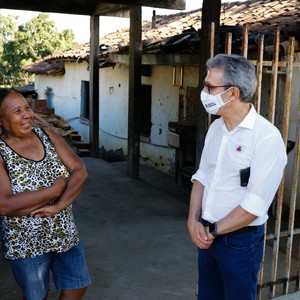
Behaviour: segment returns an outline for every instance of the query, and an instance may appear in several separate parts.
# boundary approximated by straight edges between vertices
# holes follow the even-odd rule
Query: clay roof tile
[[[300,20],[300,9],[299,0],[251,0],[244,2],[222,3],[220,22],[223,25],[237,25],[250,24],[252,29],[261,30],[277,25],[282,27],[288,24],[292,29],[291,24],[298,24],[296,20]],[[179,34],[183,31],[192,27],[196,30],[201,29],[201,9],[188,12],[182,12],[170,15],[156,15],[156,28],[152,28],[152,20],[143,21],[142,26],[142,38],[146,45],[154,42],[158,42],[170,36],[174,36]],[[54,53],[44,59],[47,61],[59,61],[72,60],[79,61],[86,60],[89,55],[89,43],[86,43],[60,53]],[[100,40],[100,44],[104,44],[108,46],[109,50],[101,52],[100,56],[105,55],[111,51],[118,51],[118,45],[124,46],[128,46],[129,42],[129,29],[125,28],[106,35]]]

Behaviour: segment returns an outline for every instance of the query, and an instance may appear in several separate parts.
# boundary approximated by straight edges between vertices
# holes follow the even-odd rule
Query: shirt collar
[[[251,107],[250,111],[248,113],[241,123],[237,126],[240,127],[246,128],[250,129],[253,129],[254,127],[255,122],[257,113],[253,104],[250,103]]]
[[[254,127],[255,122],[257,113],[253,104],[251,103],[250,102],[251,108],[250,110],[244,119],[242,121],[236,128],[243,127],[241,128],[253,129]],[[223,117],[219,118],[222,120],[220,125],[225,128],[226,128],[226,125],[224,120]]]

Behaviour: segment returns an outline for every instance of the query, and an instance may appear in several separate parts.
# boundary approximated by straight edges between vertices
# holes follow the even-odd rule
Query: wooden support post
[[[90,133],[91,155],[93,157],[98,157],[99,155],[99,101],[99,15],[92,15],[90,18],[90,30],[91,34],[90,43],[89,73],[89,79],[90,83],[89,88],[90,95],[89,96],[89,111]]]
[[[218,48],[218,38],[214,38],[214,50],[211,49],[211,38],[210,40],[211,27],[212,21],[215,25],[215,37],[218,37],[219,33],[220,16],[221,4],[221,0],[204,0],[202,8],[202,15],[201,38],[200,59],[199,82],[199,87],[201,91],[202,85],[204,79],[206,75],[206,61],[211,57],[212,50],[213,54]],[[196,154],[196,170],[198,167],[204,143],[205,137],[208,127],[208,115],[200,104],[199,107],[197,122],[197,131]]]
[[[138,179],[139,177],[139,167],[140,145],[140,119],[141,111],[140,113],[141,81],[141,72],[142,50],[142,19],[141,6],[137,5],[131,5],[130,10],[130,36],[129,59],[129,90],[128,113],[128,159],[127,172],[128,176]]]

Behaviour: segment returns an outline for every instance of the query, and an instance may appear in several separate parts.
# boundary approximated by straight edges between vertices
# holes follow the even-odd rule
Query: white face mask
[[[231,87],[219,94],[213,95],[208,93],[204,91],[202,91],[200,97],[203,105],[207,112],[207,113],[212,114],[217,114],[217,113],[219,109],[220,108],[230,102],[230,101],[224,103],[221,96],[223,94],[232,88],[233,87]]]

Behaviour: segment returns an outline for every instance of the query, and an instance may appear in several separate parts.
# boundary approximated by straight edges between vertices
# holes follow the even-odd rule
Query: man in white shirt
[[[222,116],[211,124],[206,137],[199,168],[192,178],[193,186],[190,199],[190,207],[187,225],[192,241],[199,247],[198,266],[199,279],[198,284],[198,300],[256,300],[257,276],[262,259],[264,239],[264,224],[268,218],[268,211],[280,183],[287,160],[286,149],[280,133],[277,128],[256,112],[254,107],[250,102],[257,86],[255,67],[246,58],[236,55],[219,54],[207,62],[207,74],[201,94],[201,100],[208,113]]]

